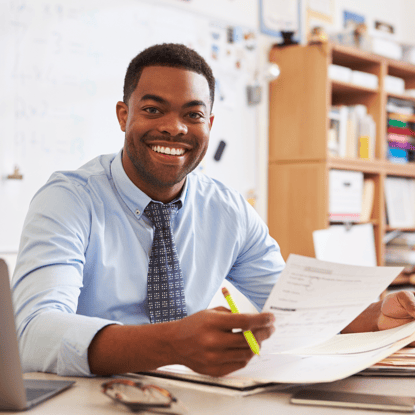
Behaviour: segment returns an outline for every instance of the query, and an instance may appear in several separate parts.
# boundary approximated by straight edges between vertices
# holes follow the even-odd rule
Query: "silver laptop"
[[[7,265],[4,260],[0,259],[0,410],[25,410],[47,399],[68,388],[75,383],[74,381],[56,380],[25,380],[23,379],[18,347],[13,308],[10,287],[10,283]]]

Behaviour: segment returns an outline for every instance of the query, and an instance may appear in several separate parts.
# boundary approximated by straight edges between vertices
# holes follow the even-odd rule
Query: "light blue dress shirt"
[[[53,372],[63,375],[91,375],[87,357],[88,346],[97,332],[108,324],[149,324],[149,319],[146,307],[147,273],[153,235],[152,224],[143,212],[151,199],[132,183],[123,169],[120,152],[116,155],[104,155],[94,159],[75,171],[54,173],[32,200],[23,230],[17,263],[13,279],[13,296],[21,357],[24,371],[40,371]],[[180,199],[183,204],[172,225],[184,279],[186,304],[189,315],[206,308],[225,278],[232,283],[254,303],[258,310],[262,308],[284,265],[278,244],[270,237],[266,226],[251,206],[236,192],[199,172],[188,174]]]

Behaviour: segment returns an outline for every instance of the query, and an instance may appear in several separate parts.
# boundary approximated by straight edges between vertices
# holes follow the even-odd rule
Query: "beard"
[[[200,144],[195,140],[171,138],[167,141],[173,145],[179,143],[185,144],[191,146],[191,150],[186,150],[186,153],[190,152],[195,155],[182,166],[178,170],[177,166],[172,165],[171,167],[167,165],[161,166],[152,163],[146,155],[146,151],[153,151],[146,142],[156,142],[161,139],[166,142],[165,137],[161,137],[148,135],[145,135],[139,139],[137,146],[134,141],[134,137],[126,137],[127,145],[125,146],[127,155],[141,179],[156,189],[164,189],[169,188],[183,181],[187,175],[197,167],[206,153],[207,147],[200,152]]]

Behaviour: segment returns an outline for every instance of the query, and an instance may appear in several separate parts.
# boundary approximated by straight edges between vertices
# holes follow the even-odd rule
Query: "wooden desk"
[[[290,396],[297,389],[292,389],[282,392],[269,392],[246,397],[238,397],[202,391],[184,387],[167,385],[162,381],[149,379],[149,383],[159,384],[172,392],[187,407],[189,415],[236,415],[269,414],[300,415],[306,414],[317,415],[333,414],[343,415],[347,413],[354,415],[383,414],[386,412],[348,409],[342,408],[330,408],[294,405],[289,403]],[[31,409],[27,414],[34,415],[70,415],[121,414],[132,413],[127,408],[112,402],[109,398],[102,394],[100,386],[107,378],[66,378],[77,381],[73,387],[57,396]],[[344,380],[328,384],[315,385],[316,388],[378,394],[415,396],[414,384],[415,378],[382,378],[352,377]],[[39,373],[24,374],[27,379],[64,379],[55,375]],[[10,415],[9,411],[0,413]]]

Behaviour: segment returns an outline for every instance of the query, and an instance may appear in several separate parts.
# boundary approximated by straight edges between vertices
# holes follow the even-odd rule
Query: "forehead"
[[[186,69],[158,66],[150,66],[144,68],[136,88],[131,97],[137,100],[141,99],[144,95],[149,94],[157,95],[170,102],[174,101],[177,102],[181,101],[186,102],[197,100],[203,101],[207,107],[210,101],[210,94],[208,82],[204,76],[195,72]]]

